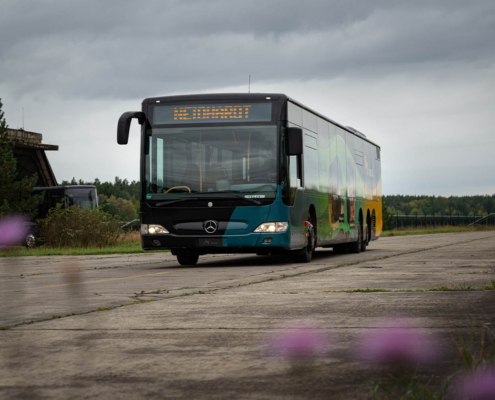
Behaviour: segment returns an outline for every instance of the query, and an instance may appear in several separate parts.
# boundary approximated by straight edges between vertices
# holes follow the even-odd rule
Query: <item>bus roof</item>
[[[379,148],[381,147],[369,139],[361,132],[352,127],[343,125],[308,107],[294,99],[284,94],[278,93],[214,93],[210,94],[191,94],[185,95],[163,96],[143,99],[142,104],[158,103],[165,102],[188,101],[209,100],[241,100],[245,99],[260,100],[268,100],[266,99],[289,101],[327,121],[357,136]]]
[[[51,190],[68,189],[79,189],[92,188],[96,188],[96,186],[92,185],[68,185],[64,186],[60,186],[42,187],[36,187],[32,188],[32,191],[47,191]]]

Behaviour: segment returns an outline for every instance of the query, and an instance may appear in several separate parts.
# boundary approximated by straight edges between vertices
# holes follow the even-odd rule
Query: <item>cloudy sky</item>
[[[495,2],[471,0],[400,1],[372,0],[268,0],[140,1],[0,0],[0,92],[8,124],[13,128],[22,127],[22,107],[25,114],[25,129],[42,133],[46,143],[59,144],[60,151],[48,153],[57,179],[113,180],[116,175],[130,180],[139,179],[139,140],[137,126],[132,128],[128,147],[116,145],[116,123],[122,112],[140,109],[141,101],[147,97],[177,94],[219,92],[247,92],[248,74],[252,76],[251,92],[273,92],[284,93],[339,122],[357,128],[382,147],[383,190],[385,194],[471,195],[495,193]]]

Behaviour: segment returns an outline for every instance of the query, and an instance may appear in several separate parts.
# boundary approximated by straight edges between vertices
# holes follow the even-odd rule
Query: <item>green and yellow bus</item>
[[[200,255],[215,253],[254,253],[259,255],[290,254],[296,262],[310,262],[316,247],[332,248],[339,253],[364,251],[370,241],[378,239],[382,231],[382,207],[380,147],[357,130],[340,124],[282,94],[202,94],[150,98],[143,100],[141,112],[125,112],[118,121],[117,140],[120,145],[127,145],[131,120],[135,117],[141,125],[141,240],[143,250],[170,249],[181,265],[195,265]]]

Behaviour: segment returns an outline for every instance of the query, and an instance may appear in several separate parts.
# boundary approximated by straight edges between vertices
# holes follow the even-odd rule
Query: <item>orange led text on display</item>
[[[224,106],[220,107],[216,106],[181,107],[175,107],[173,119],[182,121],[191,120],[224,119],[222,120],[239,119],[249,119],[250,104],[244,106],[240,105],[238,106]]]

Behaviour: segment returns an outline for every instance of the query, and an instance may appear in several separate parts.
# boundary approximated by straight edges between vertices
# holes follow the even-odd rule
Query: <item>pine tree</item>
[[[4,112],[1,110],[3,105],[0,98],[0,217],[12,214],[22,214],[32,218],[37,214],[37,207],[43,199],[43,194],[34,196],[31,196],[31,190],[37,182],[37,176],[36,172],[32,177],[27,177],[21,180],[17,180],[17,169],[16,160],[13,153],[14,146],[14,142],[8,138],[7,132],[8,126],[4,117]]]

